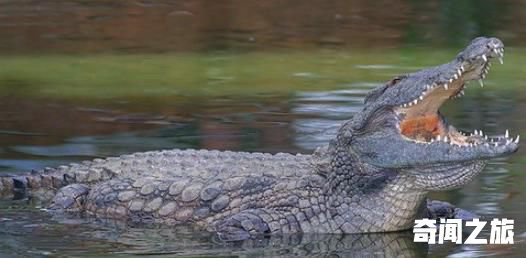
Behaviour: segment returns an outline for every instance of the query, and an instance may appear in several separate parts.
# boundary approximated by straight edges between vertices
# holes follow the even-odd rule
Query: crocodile
[[[510,138],[509,133],[488,137],[480,129],[470,134],[457,129],[447,121],[438,109],[449,99],[463,95],[468,82],[485,79],[493,60],[503,60],[504,44],[497,38],[477,37],[449,63],[398,76],[374,89],[365,97],[363,110],[344,122],[332,140],[311,154],[255,153],[209,150],[165,150],[137,153],[50,168],[15,176],[0,177],[0,191],[4,197],[13,194],[36,197],[50,196],[49,211],[86,215],[91,218],[124,221],[127,225],[138,226],[160,224],[171,226],[180,225],[193,225],[201,229],[217,233],[223,240],[241,240],[269,234],[308,233],[363,233],[401,231],[411,229],[418,218],[468,218],[476,215],[445,202],[428,200],[427,193],[459,188],[473,180],[483,169],[489,159],[508,155],[518,150],[519,138]]]

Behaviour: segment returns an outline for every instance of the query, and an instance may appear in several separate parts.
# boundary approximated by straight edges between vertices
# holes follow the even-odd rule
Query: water
[[[231,1],[227,4],[212,4],[201,1],[182,1],[175,4],[168,1],[141,1],[121,3],[74,1],[36,3],[32,1],[0,1],[0,134],[0,174],[12,174],[89,159],[142,151],[175,148],[199,148],[229,150],[308,153],[331,139],[341,123],[360,110],[366,92],[396,75],[450,60],[467,39],[479,34],[499,35],[507,46],[504,66],[495,65],[483,89],[473,82],[462,99],[449,101],[441,110],[452,124],[467,131],[480,128],[489,134],[501,134],[508,128],[513,135],[526,131],[524,82],[526,78],[524,66],[524,20],[518,11],[525,3],[519,1],[512,3],[467,1],[458,7],[454,1],[415,3],[410,1],[398,3],[396,12],[354,0],[339,4],[318,3],[310,5]],[[515,218],[515,245],[505,246],[430,246],[413,243],[411,233],[355,235],[288,235],[230,244],[220,242],[212,235],[189,228],[127,228],[109,221],[56,217],[39,209],[45,204],[25,200],[0,202],[0,257],[84,257],[146,255],[157,257],[185,256],[257,257],[322,256],[351,257],[405,255],[409,257],[444,257],[500,256],[521,257],[525,250],[526,225],[525,183],[526,153],[521,149],[511,157],[491,161],[483,173],[470,184],[459,190],[431,194],[433,198],[445,200],[489,218]]]

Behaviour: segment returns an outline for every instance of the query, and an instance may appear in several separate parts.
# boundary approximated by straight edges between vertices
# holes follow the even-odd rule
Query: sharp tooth
[[[462,95],[466,94],[465,93],[464,90],[461,90],[460,93]]]
[[[493,51],[495,54],[499,54],[499,51],[495,48],[494,47]]]
[[[418,100],[416,99],[412,102],[416,105],[418,102]]]
[[[499,143],[495,142],[494,145],[496,147],[499,145],[497,144]]]
[[[509,139],[506,141],[506,144],[510,144],[513,140]]]
[[[484,135],[482,130],[480,130],[479,133],[480,136],[483,136]]]
[[[453,82],[453,78],[451,78],[447,81],[449,81],[449,83]]]
[[[499,57],[499,61],[502,65],[503,63],[503,58],[501,57]]]
[[[477,135],[478,135],[478,130],[474,130],[474,134]]]
[[[460,68],[460,72],[461,70],[463,73],[464,69],[464,68],[461,64]]]
[[[478,81],[481,87],[485,86],[484,85],[482,79],[479,79]]]
[[[488,140],[488,136],[486,134],[484,137],[485,140]]]
[[[517,135],[517,136],[514,142],[517,144],[519,143],[520,139],[520,135]]]
[[[487,62],[487,58],[486,55],[482,55],[482,60],[483,58],[484,62]]]
[[[445,84],[444,87],[445,90],[448,90],[448,84]]]
[[[455,80],[458,79],[458,74],[454,74],[453,76],[453,80],[454,78]]]
[[[436,138],[437,141],[441,141],[441,137],[439,134]]]
[[[458,69],[457,71],[457,75],[460,76],[462,75],[462,73],[461,69]]]
[[[448,143],[446,142],[448,142],[448,137],[446,135],[444,138],[444,142]]]
[[[425,98],[422,96],[420,96],[419,99],[422,100]]]
[[[505,138],[509,138],[509,130],[506,130],[505,134]]]

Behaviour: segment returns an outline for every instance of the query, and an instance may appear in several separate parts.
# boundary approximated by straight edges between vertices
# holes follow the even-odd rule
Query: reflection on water
[[[468,131],[478,128],[489,134],[503,134],[507,127],[513,134],[523,132],[526,127],[523,85],[526,75],[523,63],[526,21],[523,12],[526,1],[310,1],[247,1],[243,0],[211,1],[201,0],[161,1],[58,1],[0,0],[0,53],[4,56],[0,73],[0,174],[15,173],[89,159],[142,151],[175,148],[196,148],[275,152],[309,152],[331,140],[341,123],[360,110],[366,92],[393,76],[446,60],[455,54],[449,50],[477,35],[496,35],[515,48],[507,48],[505,63],[490,74],[484,89],[470,86],[463,99],[450,101],[441,111],[458,128]],[[524,243],[526,232],[525,152],[521,149],[515,156],[491,161],[483,174],[463,189],[431,194],[435,198],[450,201],[487,218],[515,218],[515,246],[430,246],[414,244],[410,233],[354,235],[325,235],[279,236],[233,244],[218,243],[212,235],[184,228],[152,229],[128,228],[76,218],[57,218],[39,210],[44,203],[0,201],[0,256],[37,257],[87,257],[143,255],[167,256],[304,257],[422,257],[521,256],[526,250]],[[111,88],[109,96],[81,90]],[[177,94],[181,89],[196,94]]]
[[[313,150],[318,147],[325,145],[336,133],[343,121],[349,119],[355,113],[360,111],[362,107],[363,98],[366,93],[378,84],[367,84],[365,85],[355,85],[352,89],[320,92],[299,92],[294,101],[295,105],[291,112],[306,116],[295,120],[292,122],[295,132],[295,137],[294,141],[296,145],[304,149]]]

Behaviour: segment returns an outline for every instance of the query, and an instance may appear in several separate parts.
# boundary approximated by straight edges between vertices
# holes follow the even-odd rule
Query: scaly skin
[[[225,239],[242,239],[250,237],[245,233],[339,233],[393,231],[399,226],[410,227],[416,217],[416,211],[426,196],[415,191],[407,192],[412,179],[399,175],[379,176],[363,174],[359,177],[322,174],[316,166],[322,164],[319,155],[262,154],[235,152],[166,150],[168,151],[139,153],[113,158],[42,171],[33,176],[17,177],[18,185],[23,185],[22,178],[27,179],[27,188],[60,188],[56,195],[50,208],[74,211],[82,210],[93,216],[104,218],[123,219],[134,224],[164,223],[172,225],[191,222],[214,231],[219,231]],[[387,213],[394,213],[390,221],[379,219]],[[359,193],[369,191],[366,195]]]
[[[470,182],[483,168],[487,159],[510,154],[517,150],[518,142],[505,137],[486,139],[479,135],[465,136],[449,125],[437,112],[443,102],[463,90],[465,82],[485,76],[488,58],[501,57],[502,42],[494,38],[477,38],[450,63],[399,77],[374,90],[366,97],[364,110],[342,126],[335,139],[312,155],[271,154],[188,150],[173,150],[139,153],[41,171],[13,178],[5,177],[0,179],[0,191],[26,193],[41,189],[58,189],[49,208],[59,211],[84,212],[94,217],[121,220],[138,225],[156,223],[172,225],[194,224],[219,234],[222,239],[229,240],[247,239],[261,234],[306,233],[352,233],[397,231],[412,228],[415,219],[422,217],[472,217],[469,213],[442,202],[426,201],[427,192],[457,188]]]

